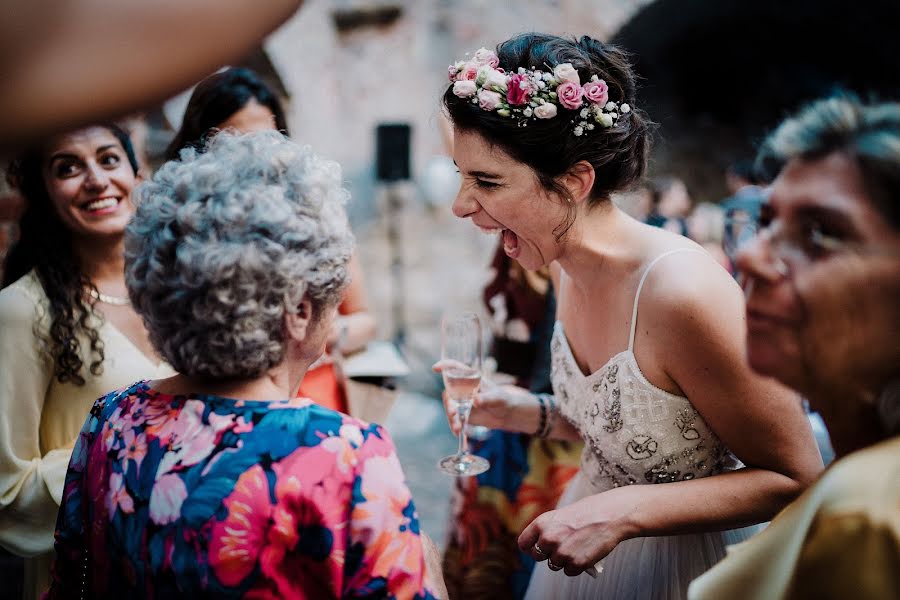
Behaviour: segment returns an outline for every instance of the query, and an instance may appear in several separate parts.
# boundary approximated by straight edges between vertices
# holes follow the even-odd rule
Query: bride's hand
[[[513,385],[498,385],[487,379],[482,379],[479,389],[475,394],[473,406],[469,418],[469,424],[482,426],[494,429],[509,429],[518,430],[518,428],[511,427],[515,409],[535,400],[531,393],[524,389]],[[456,403],[451,401],[445,390],[442,397],[450,428],[456,436],[460,434],[460,426]],[[441,372],[443,368],[449,367],[452,361],[441,360],[432,367],[437,372]]]
[[[628,486],[611,490],[585,498],[568,506],[541,514],[529,524],[518,538],[518,544],[521,550],[531,555],[538,561],[548,560],[548,566],[553,570],[564,569],[565,575],[576,576],[594,566],[614,549],[618,543],[635,535],[629,517],[637,501],[637,486]]]

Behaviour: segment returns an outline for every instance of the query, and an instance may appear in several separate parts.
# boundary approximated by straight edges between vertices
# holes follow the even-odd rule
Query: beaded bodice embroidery
[[[551,379],[561,415],[574,425],[586,442],[582,458],[582,470],[596,488],[603,489],[633,484],[666,483],[703,477],[739,466],[687,398],[661,390],[646,380],[638,365],[633,350],[638,297],[636,296],[628,349],[614,356],[601,368],[587,376],[583,375],[568,344],[561,322],[555,324],[552,343]],[[645,272],[638,289],[637,296],[650,269],[665,253],[652,262]]]

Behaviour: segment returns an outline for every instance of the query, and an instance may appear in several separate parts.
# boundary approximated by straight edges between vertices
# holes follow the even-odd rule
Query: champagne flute
[[[482,332],[479,318],[475,313],[466,312],[456,315],[447,315],[442,321],[442,360],[445,364],[442,374],[445,387],[451,402],[455,403],[461,424],[458,450],[456,454],[443,458],[439,463],[439,469],[447,473],[458,476],[477,475],[489,469],[490,463],[486,459],[468,453],[467,425],[476,392],[480,384],[482,368]]]
[[[757,234],[757,225],[755,217],[748,212],[743,210],[730,210],[726,212],[722,245],[724,251],[729,260],[734,264],[739,250]]]

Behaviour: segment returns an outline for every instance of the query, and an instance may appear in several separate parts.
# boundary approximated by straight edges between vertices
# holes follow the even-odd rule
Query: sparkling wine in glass
[[[485,472],[491,464],[484,458],[468,453],[467,434],[468,418],[481,380],[482,364],[482,332],[479,318],[475,313],[467,312],[456,315],[448,315],[442,321],[442,361],[445,365],[442,371],[445,388],[450,399],[456,405],[461,425],[458,450],[456,454],[443,458],[439,463],[439,468],[446,473],[458,476],[476,475]]]

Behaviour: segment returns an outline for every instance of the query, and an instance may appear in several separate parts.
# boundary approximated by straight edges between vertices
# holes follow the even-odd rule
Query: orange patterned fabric
[[[445,579],[450,597],[456,599],[516,600],[523,597],[534,565],[533,559],[519,550],[516,541],[522,530],[537,516],[554,508],[569,482],[578,471],[583,444],[579,442],[550,441],[528,435],[492,430],[486,440],[473,440],[473,452],[491,461],[491,469],[483,475],[458,480],[453,499],[449,539],[443,562]]]

